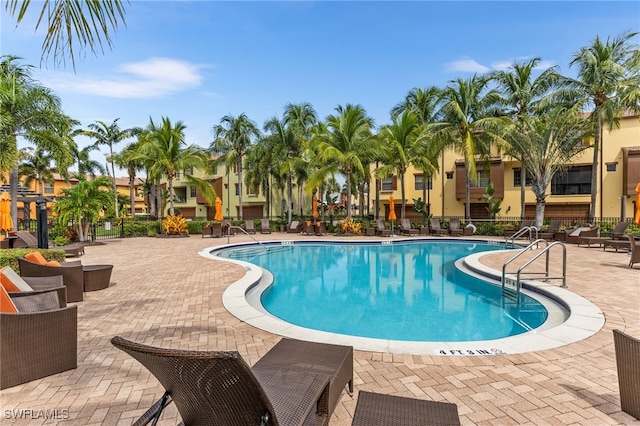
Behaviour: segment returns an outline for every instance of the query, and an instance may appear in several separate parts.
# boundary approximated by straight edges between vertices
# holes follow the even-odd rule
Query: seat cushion
[[[4,266],[0,271],[0,284],[9,292],[31,291],[33,290],[10,266]]]
[[[5,313],[17,313],[18,311],[15,305],[12,300],[3,286],[0,286],[0,312]]]

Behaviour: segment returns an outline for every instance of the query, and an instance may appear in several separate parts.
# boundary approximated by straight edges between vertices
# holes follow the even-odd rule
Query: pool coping
[[[556,348],[583,340],[597,333],[605,324],[604,313],[595,305],[585,298],[557,285],[534,280],[527,280],[523,285],[523,292],[530,295],[539,295],[559,303],[569,311],[569,316],[559,325],[547,325],[519,335],[500,339],[462,342],[416,342],[369,338],[319,331],[290,324],[252,306],[247,299],[248,295],[260,281],[264,271],[258,266],[247,262],[220,257],[210,253],[233,247],[257,245],[254,243],[237,243],[205,248],[198,253],[205,258],[234,263],[244,268],[246,272],[242,278],[228,286],[223,294],[222,301],[225,309],[242,321],[264,331],[291,338],[318,342],[353,346],[357,350],[398,354],[416,355],[479,356],[523,353]],[[492,252],[474,253],[457,261],[456,265],[467,273],[489,280],[499,280],[502,273],[482,264],[479,259]],[[261,243],[287,245],[292,244],[326,242],[335,244],[335,240],[316,239],[291,242],[265,241]],[[366,240],[351,240],[345,244],[356,243],[386,244],[416,241],[416,239],[396,239],[392,241],[374,242]],[[441,238],[436,241],[466,241],[463,239],[447,239]],[[556,312],[551,320],[559,321]],[[484,241],[475,239],[467,241],[477,242]]]

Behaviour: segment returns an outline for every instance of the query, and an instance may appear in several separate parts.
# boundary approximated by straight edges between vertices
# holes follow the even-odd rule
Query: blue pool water
[[[454,261],[475,252],[504,249],[501,245],[447,240],[443,241],[397,242],[390,244],[360,244],[312,243],[285,245],[271,245],[268,250],[256,246],[225,249],[219,256],[250,262],[268,270],[274,275],[274,283],[262,294],[261,303],[270,314],[295,325],[328,332],[389,340],[457,342],[496,339],[520,334],[540,326],[547,319],[547,311],[538,301],[522,294],[520,304],[501,298],[501,288],[465,274],[455,268]]]

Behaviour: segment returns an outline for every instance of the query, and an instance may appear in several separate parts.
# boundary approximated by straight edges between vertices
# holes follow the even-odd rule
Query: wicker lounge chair
[[[316,225],[316,235],[319,236],[325,235],[327,234],[326,223],[322,221],[323,222],[317,222]]]
[[[263,234],[269,234],[271,233],[271,229],[269,219],[261,219],[261,224],[260,233]]]
[[[458,218],[451,218],[450,221],[449,232],[451,236],[462,236],[463,234],[463,229],[461,228],[460,219]]]
[[[556,232],[554,235],[554,240],[563,242],[571,244],[578,244],[580,238],[589,237],[597,237],[598,233],[598,227],[581,226],[583,227],[572,228],[562,231]]]
[[[461,425],[456,404],[424,400],[360,391],[353,419],[352,426],[422,426],[427,425],[454,426]]]
[[[391,236],[391,230],[387,229],[385,225],[385,223],[383,219],[377,219],[376,224],[375,234],[379,236],[388,237],[386,236]]]
[[[26,277],[48,277],[60,275],[63,277],[64,285],[66,288],[68,302],[79,302],[83,300],[84,283],[83,266],[79,261],[65,262],[60,266],[56,266],[44,265],[32,262],[20,256],[18,262],[21,276]]]
[[[164,408],[171,402],[175,403],[185,425],[283,425],[328,424],[329,375],[315,372],[310,369],[297,369],[281,364],[270,364],[258,369],[250,368],[237,351],[217,352],[189,351],[159,348],[132,342],[116,335],[111,341],[113,345],[135,358],[152,373],[166,390],[162,398],[151,407],[135,424],[142,425],[160,416]]]
[[[18,240],[14,242],[13,248],[38,248],[38,241],[36,237],[28,231],[16,231],[15,235],[18,237]]]
[[[405,218],[400,220],[399,228],[401,236],[402,235],[418,235],[419,231],[420,230],[411,227],[411,224],[409,220]]]
[[[589,248],[592,244],[596,244],[599,247],[604,245],[606,241],[611,240],[621,240],[626,239],[625,232],[630,223],[628,222],[619,222],[615,227],[612,232],[612,237],[584,236],[580,236],[578,240],[578,246],[586,244]]]
[[[0,313],[0,365],[0,389],[4,389],[77,367],[77,306],[67,306],[65,301],[59,297],[59,288],[29,292],[11,293],[10,297],[18,309],[18,313]]]
[[[430,220],[430,224],[431,232],[430,230],[431,235],[446,235],[448,234],[448,230],[444,228],[441,227],[441,224],[440,219],[433,218],[431,219]]]
[[[613,330],[614,338],[614,343],[619,386],[621,407],[623,411],[640,420],[640,340],[624,333],[619,330]]]
[[[630,246],[630,255],[631,255],[629,263],[629,268],[632,268],[635,263],[640,263],[640,240],[636,240],[633,235],[627,234]]]
[[[301,225],[299,221],[292,221],[288,228],[287,229],[287,233],[300,233],[301,231]]]
[[[562,226],[562,220],[552,220],[549,225],[546,229],[540,232],[539,231],[538,237],[542,239],[548,240],[552,240],[554,237],[555,233],[559,231],[561,226]]]
[[[245,223],[245,228],[244,226],[245,231],[249,234],[255,234],[256,232],[255,225],[253,220],[247,220]]]

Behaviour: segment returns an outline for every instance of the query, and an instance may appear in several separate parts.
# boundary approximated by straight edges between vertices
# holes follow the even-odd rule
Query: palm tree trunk
[[[593,161],[591,179],[591,192],[589,216],[589,222],[593,223],[595,218],[596,210],[596,201],[598,189],[599,152],[601,148],[601,141],[600,137],[602,132],[602,121],[599,116],[596,119],[596,125],[594,141]]]
[[[169,176],[168,180],[169,198],[169,202],[170,206],[169,215],[174,215],[174,207],[173,188],[173,178]]]
[[[546,205],[544,194],[542,194],[542,197],[537,196],[536,199],[536,209],[535,226],[539,229],[541,229],[544,219],[545,203]]]
[[[118,195],[117,186],[115,172],[113,157],[113,152],[112,147],[113,146],[109,145],[110,151],[110,160],[112,172],[113,184],[115,200],[115,216],[119,218],[119,214]]]
[[[471,176],[467,175],[465,192],[466,190],[465,198],[466,196],[465,211],[465,222],[469,222],[471,218],[470,211],[470,188]]]
[[[130,213],[133,218],[135,215],[135,191],[134,187],[135,181],[135,177],[130,177],[129,183],[130,199]]]
[[[290,224],[292,221],[292,190],[291,173],[287,171],[287,192],[288,202],[287,206],[288,216],[288,223]]]
[[[347,198],[346,202],[347,210],[347,218],[351,219],[351,173],[347,171],[346,176],[346,182]]]
[[[10,198],[11,196],[10,205],[10,212],[13,223],[15,228],[17,229],[18,222],[17,207],[18,186],[19,176],[18,166],[17,163],[11,171],[10,176]]]
[[[238,164],[237,171],[238,169],[238,193],[239,209],[238,216],[239,220],[243,220],[243,206],[242,201],[243,189],[242,182],[243,184],[242,177],[242,156],[240,156],[240,160]]]
[[[402,201],[401,206],[401,219],[405,219],[406,206],[405,195],[405,186],[404,177],[405,173],[403,172],[401,173],[400,174],[401,194]]]
[[[521,168],[521,180],[520,185],[521,207],[521,212],[520,217],[521,221],[523,221],[525,217],[526,203],[526,170],[523,163],[522,163]]]

